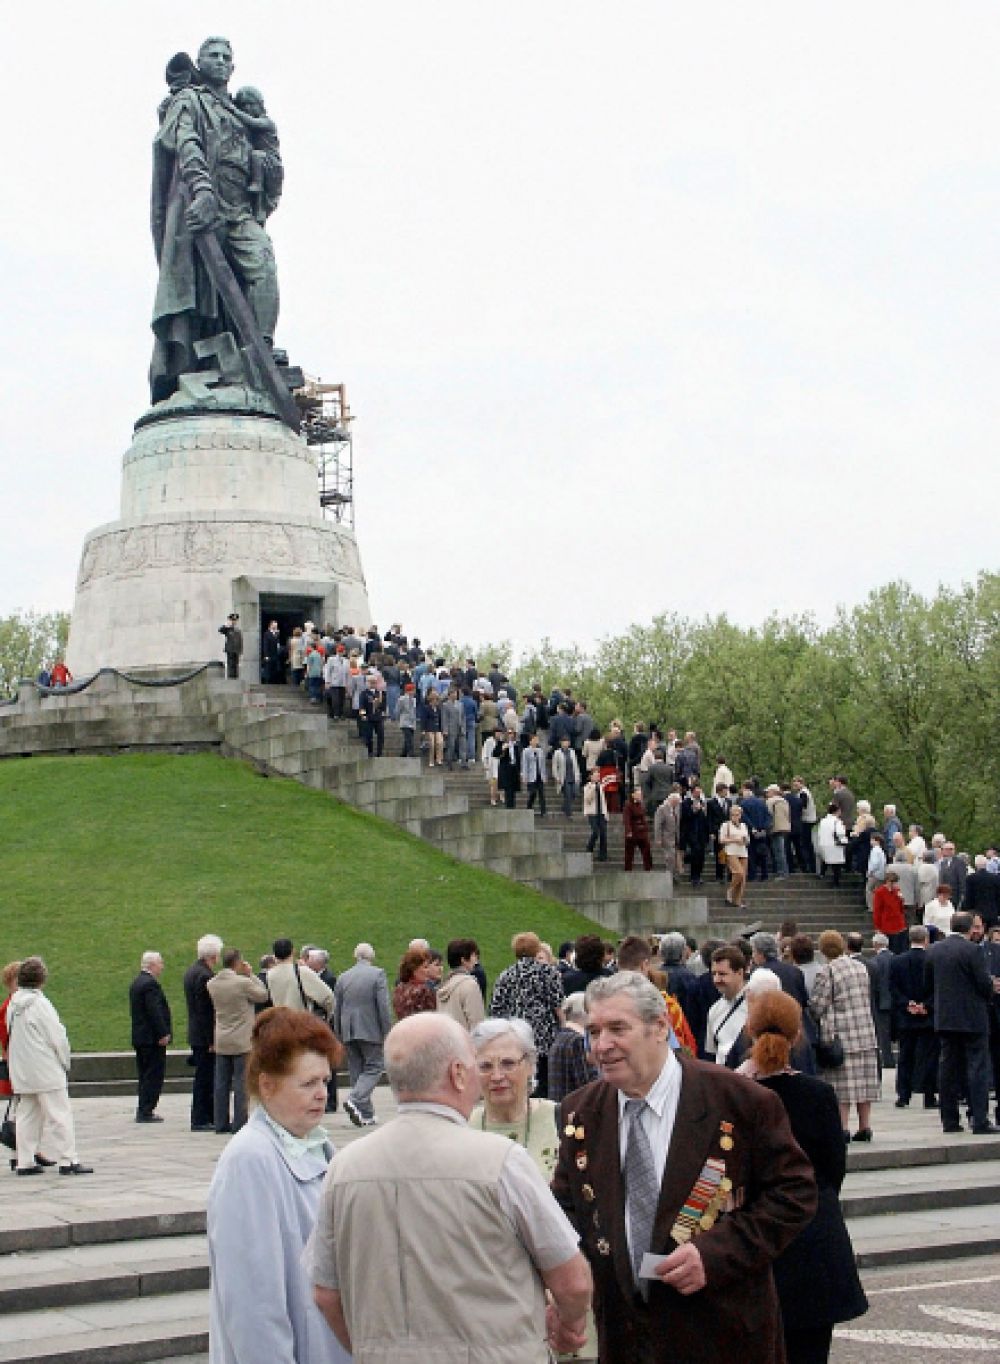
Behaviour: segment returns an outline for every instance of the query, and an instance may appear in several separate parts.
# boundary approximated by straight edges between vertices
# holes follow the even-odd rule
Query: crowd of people
[[[567,686],[544,691],[537,683],[521,695],[495,659],[486,668],[470,657],[457,664],[405,635],[397,624],[383,635],[375,625],[362,634],[350,626],[320,628],[308,621],[284,642],[274,621],[263,636],[262,678],[305,688],[312,704],[326,707],[331,722],[351,721],[372,757],[384,754],[386,721],[399,725],[403,756],[422,756],[429,767],[482,767],[491,805],[515,808],[520,797],[539,818],[549,818],[552,805],[568,820],[582,813],[590,828],[587,848],[599,862],[607,862],[609,820],[621,821],[625,869],[662,867],[699,885],[710,868],[734,908],[745,908],[747,884],[802,873],[827,877],[839,888],[845,871],[857,873],[869,908],[891,869],[910,915],[945,924],[954,909],[980,910],[988,923],[1000,918],[1000,853],[991,847],[972,858],[939,831],[926,840],[920,824],[904,826],[895,804],[885,804],[878,819],[869,800],[856,797],[843,773],[826,778],[822,795],[799,776],[768,782],[753,773],[738,783],[723,753],[707,764],[697,734],[651,723],[597,725],[585,700]],[[950,905],[935,909],[939,879],[951,887]]]
[[[1000,929],[988,930],[981,915],[956,910],[945,933],[912,923],[904,951],[876,932],[869,956],[859,935],[825,931],[815,943],[792,923],[742,939],[696,943],[675,932],[611,942],[591,933],[553,949],[530,931],[514,936],[511,961],[489,984],[474,937],[454,939],[440,952],[423,939],[411,940],[390,980],[369,943],[357,944],[350,967],[335,975],[325,949],[278,938],[254,969],[240,951],[207,933],[183,977],[187,1038],[193,1070],[191,1131],[236,1134],[219,1162],[208,1201],[213,1352],[233,1364],[257,1358],[262,1346],[298,1362],[384,1359],[404,1341],[408,1349],[495,1350],[488,1357],[521,1361],[593,1346],[602,1361],[735,1358],[800,1361],[826,1360],[834,1326],[867,1310],[838,1201],[849,1143],[873,1141],[872,1105],[880,1096],[883,1066],[895,1066],[897,1107],[919,1094],[947,1132],[961,1132],[964,1105],[974,1135],[991,1133],[990,1088],[1000,1117]],[[67,1092],[69,1041],[45,992],[46,965],[33,957],[5,967],[0,1037],[14,1108],[17,1174],[89,1173],[78,1159]],[[150,949],[129,989],[140,1123],[154,1123],[174,1024],[162,983],[163,957]],[[345,1058],[350,1081],[342,1111],[358,1129],[379,1128],[372,1093],[386,1071],[399,1107],[383,1130],[336,1153],[322,1120],[338,1106],[337,1069]],[[383,1289],[401,1276],[414,1296],[401,1319]],[[460,1304],[487,1282],[494,1308],[469,1315]]]

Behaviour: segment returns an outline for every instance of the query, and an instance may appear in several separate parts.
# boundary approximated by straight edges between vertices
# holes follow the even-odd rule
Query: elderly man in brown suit
[[[239,1130],[247,1122],[247,1102],[245,1080],[246,1060],[251,1048],[255,1006],[268,1000],[268,988],[255,976],[249,963],[244,960],[239,949],[227,948],[222,955],[223,966],[208,982],[207,987],[215,1012],[214,1128],[217,1133]],[[230,1093],[232,1093],[232,1116],[230,1120]]]
[[[640,973],[625,971],[591,984],[586,995],[592,1053],[603,1077],[564,1099],[561,1111],[562,1135],[553,1191],[579,1232],[594,1275],[600,1364],[697,1364],[738,1360],[742,1364],[781,1364],[785,1357],[771,1263],[815,1213],[817,1193],[810,1163],[794,1141],[783,1106],[774,1094],[724,1069],[692,1060],[670,1050],[664,998]]]

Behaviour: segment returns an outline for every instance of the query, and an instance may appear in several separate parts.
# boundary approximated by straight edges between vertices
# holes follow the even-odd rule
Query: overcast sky
[[[283,295],[278,340],[308,372],[346,383],[355,419],[357,530],[375,618],[430,637],[588,642],[665,609],[758,622],[771,611],[831,613],[899,575],[927,592],[996,566],[1000,341],[1000,5],[985,3],[627,3],[446,3],[66,2],[5,7],[1,97],[4,132],[0,426],[5,533],[0,544],[0,608],[70,609],[83,534],[118,515],[121,459],[145,402],[155,270],[148,225],[150,150],[167,57],[217,32],[233,40],[237,84],[258,84],[279,127],[286,169],[284,198],[271,223]]]

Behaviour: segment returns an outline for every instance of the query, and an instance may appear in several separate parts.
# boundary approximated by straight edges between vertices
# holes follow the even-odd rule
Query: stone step
[[[842,1195],[841,1203],[845,1216],[857,1218],[899,1212],[913,1213],[942,1209],[951,1209],[1000,1204],[1000,1160],[986,1160],[962,1165],[955,1164],[936,1169],[932,1179],[927,1178],[926,1167],[912,1166],[897,1169],[886,1167],[851,1174]]]
[[[208,1349],[208,1299],[204,1289],[128,1301],[125,1305],[112,1301],[78,1304],[35,1312],[12,1313],[3,1317],[0,1335],[0,1364],[143,1364],[147,1361],[202,1354]]]
[[[863,1269],[885,1266],[889,1267],[986,1255],[1000,1252],[1000,1204],[931,1212],[901,1213],[897,1212],[858,1218],[848,1218],[847,1223],[858,1266]]]
[[[203,1233],[206,1227],[204,1201],[165,1200],[158,1206],[153,1200],[144,1199],[143,1212],[97,1211],[90,1212],[84,1207],[70,1205],[64,1215],[34,1211],[28,1203],[12,1212],[7,1212],[0,1230],[0,1256],[47,1250],[65,1251],[68,1247],[89,1246],[144,1241],[154,1238],[184,1237]]]
[[[209,1278],[207,1247],[204,1234],[79,1245],[11,1254],[0,1263],[0,1311],[1,1315],[74,1305],[86,1302],[117,1301],[208,1288]],[[6,1334],[0,1324],[0,1337]]]

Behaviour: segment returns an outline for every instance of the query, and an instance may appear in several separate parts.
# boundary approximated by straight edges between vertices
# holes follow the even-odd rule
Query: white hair
[[[886,804],[883,808],[885,814],[892,816],[896,816],[896,806],[893,804]]]
[[[770,992],[781,991],[782,987],[779,977],[772,970],[765,968],[759,968],[754,970],[746,984],[746,992],[749,996]]]
[[[410,941],[407,951],[421,950],[426,951],[430,951],[430,945],[427,939],[423,938],[415,938]]]
[[[872,941],[873,946],[877,949],[880,949],[889,945],[889,940],[887,936],[880,932],[873,934]]]
[[[319,958],[324,967],[329,961],[330,955],[328,951],[319,947],[310,947],[306,954],[311,958]]]
[[[619,995],[625,996],[631,1003],[639,1019],[644,1023],[651,1023],[666,1013],[666,1003],[662,994],[644,974],[634,971],[620,971],[609,977],[601,977],[594,980],[588,985],[585,995],[585,1002],[589,1014],[595,1004],[608,1001]]]
[[[353,954],[356,961],[365,960],[371,962],[375,956],[375,951],[372,945],[366,942],[361,942],[355,948]]]
[[[577,991],[566,997],[563,1003],[563,1012],[566,1022],[586,1023],[587,1016],[584,991]]]
[[[206,934],[199,939],[197,945],[197,955],[199,959],[205,959],[217,957],[221,954],[224,944],[221,938],[213,934]]]
[[[486,1019],[477,1025],[470,1034],[472,1044],[477,1053],[485,1047],[505,1036],[512,1035],[518,1045],[533,1064],[537,1056],[537,1050],[531,1026],[521,1018],[499,1019]]]
[[[870,801],[863,799],[859,799],[857,802],[857,809],[870,814],[871,808]]]
[[[143,953],[141,959],[141,969],[146,970],[157,961],[161,961],[162,957],[160,953],[154,950],[148,950]]]
[[[975,858],[975,866],[976,870],[984,870],[987,866],[988,860],[984,854],[978,854]]]

